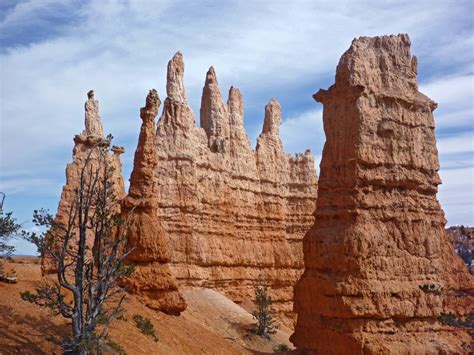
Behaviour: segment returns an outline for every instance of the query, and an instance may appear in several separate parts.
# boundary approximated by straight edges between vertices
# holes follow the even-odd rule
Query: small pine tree
[[[257,286],[255,289],[255,298],[254,303],[257,309],[251,313],[257,322],[253,326],[253,331],[258,335],[265,338],[269,339],[270,335],[276,333],[276,330],[278,327],[272,315],[274,313],[271,307],[272,301],[270,296],[268,295],[266,286]]]

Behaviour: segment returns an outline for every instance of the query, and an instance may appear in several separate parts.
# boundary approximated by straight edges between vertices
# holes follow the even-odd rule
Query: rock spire
[[[207,73],[202,95],[200,114],[200,124],[208,136],[209,146],[212,152],[229,152],[230,128],[230,122],[229,113],[225,104],[221,96],[220,90],[218,86],[216,74],[214,68],[211,66]]]
[[[85,129],[82,134],[87,137],[87,136],[100,137],[105,138],[102,124],[99,112],[99,102],[95,99],[93,90],[91,90],[87,93],[88,99],[84,104],[85,110]]]
[[[196,125],[195,116],[188,104],[186,98],[183,80],[184,78],[184,70],[185,68],[182,54],[178,51],[168,63],[167,78],[167,82],[166,86],[167,92],[167,97],[164,103],[163,113],[158,125],[157,132],[161,130],[165,131],[166,130],[169,136],[173,135],[172,130],[177,127],[186,131],[192,130]],[[175,142],[179,145],[186,142]]]
[[[321,90],[313,97],[324,105],[323,119],[326,138],[321,165],[317,206],[314,225],[304,238],[304,254],[305,270],[295,289],[295,310],[298,314],[296,329],[291,339],[297,347],[313,353],[358,354],[427,353],[468,353],[464,346],[471,341],[465,331],[446,325],[439,321],[441,314],[453,312],[462,314],[472,310],[473,279],[452,249],[444,228],[446,221],[436,196],[440,178],[432,112],[437,104],[417,90],[417,58],[410,55],[410,40],[408,35],[357,38],[342,57],[337,68],[335,84],[327,90]]]
[[[288,170],[288,156],[284,153],[283,146],[279,133],[282,120],[281,107],[277,100],[272,98],[265,107],[264,123],[263,125],[262,132],[258,138],[256,150],[257,156],[258,166],[261,178],[267,180],[271,180],[282,175],[285,175]]]
[[[172,101],[182,102],[186,101],[186,97],[185,92],[183,80],[184,70],[184,65],[183,58],[182,54],[178,51],[168,63],[167,78],[167,86],[166,84],[167,95]]]
[[[137,294],[148,307],[172,314],[178,314],[186,308],[185,300],[180,293],[175,279],[168,264],[171,260],[171,251],[163,229],[160,223],[157,195],[157,178],[155,170],[158,163],[158,158],[154,143],[155,137],[155,119],[161,102],[155,89],[151,89],[147,95],[145,107],[141,108],[140,115],[142,122],[137,149],[135,153],[134,166],[131,176],[129,193],[123,202],[123,218],[129,227],[129,245],[133,249],[126,262],[135,266],[133,276],[125,281],[130,292]]]
[[[230,161],[232,165],[232,170],[236,172],[249,172],[256,173],[255,157],[244,125],[244,118],[243,99],[239,89],[232,86],[229,90],[227,104],[227,108],[229,115],[230,137]]]
[[[66,170],[66,183],[63,187],[55,219],[55,225],[67,226],[69,220],[70,212],[74,210],[73,206],[79,186],[81,172],[85,165],[87,160],[89,165],[94,168],[103,163],[103,161],[96,146],[102,142],[108,143],[105,138],[99,110],[99,102],[95,99],[93,89],[87,93],[88,99],[85,103],[85,128],[82,133],[74,136],[74,145],[72,157],[72,162],[67,165]],[[125,188],[122,176],[122,164],[119,156],[125,151],[123,147],[114,146],[112,149],[113,154],[106,156],[107,162],[110,165],[112,173],[110,180],[113,185],[114,193],[118,203],[125,195]],[[53,262],[46,254],[42,258],[42,273],[47,274],[55,272],[55,267]],[[61,233],[53,228],[49,232],[49,237],[53,239],[61,239]],[[87,242],[90,247],[93,243],[93,238],[92,231],[88,231]]]
[[[265,107],[264,126],[263,124],[262,134],[267,134],[267,133],[271,134],[275,136],[279,136],[279,132],[282,122],[281,107],[277,100],[272,98]]]

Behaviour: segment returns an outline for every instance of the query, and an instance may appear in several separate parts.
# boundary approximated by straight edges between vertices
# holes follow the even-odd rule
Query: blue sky
[[[313,93],[332,84],[338,60],[356,36],[408,33],[412,41],[412,53],[418,56],[420,90],[439,103],[435,116],[443,184],[438,195],[450,224],[474,224],[474,32],[473,25],[474,1],[176,1],[109,1],[105,0],[87,1],[42,0],[22,1],[2,0],[0,5],[0,190],[7,194],[4,209],[14,211],[18,220],[31,229],[31,213],[35,208],[46,207],[55,213],[65,176],[65,166],[71,159],[73,145],[72,137],[83,130],[83,106],[88,89],[94,89],[101,106],[101,114],[106,131],[114,135],[116,144],[125,146],[127,151],[123,156],[125,180],[129,177],[140,124],[139,110],[149,89],[154,87],[164,99],[167,62],[177,50],[182,51],[186,63],[185,82],[188,99],[195,113],[199,112],[200,98],[207,68],[214,65],[224,98],[231,84],[241,89],[244,99],[245,123],[253,145],[261,129],[265,104],[273,96],[281,103],[284,118],[282,136],[286,150],[293,154],[311,148],[319,161],[324,140],[321,117],[321,106],[310,97]],[[31,253],[35,248],[18,240],[18,253]]]

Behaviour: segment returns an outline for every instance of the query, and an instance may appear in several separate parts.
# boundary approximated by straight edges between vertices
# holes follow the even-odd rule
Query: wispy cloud
[[[437,145],[441,156],[454,154],[461,153],[470,153],[473,164],[474,162],[474,131],[468,131],[466,132],[460,133],[450,136],[443,137],[439,139]]]
[[[474,191],[474,168],[472,165],[471,167],[460,169],[441,170],[440,173],[443,183],[439,188],[438,196],[446,215],[447,219],[451,225],[458,224],[471,224],[474,219],[474,208],[472,192]]]
[[[460,76],[444,76],[421,86],[420,90],[432,98],[440,104],[440,110],[452,109],[456,109],[460,110],[465,109],[469,109],[474,110],[474,74],[470,74],[466,75],[464,74]]]
[[[7,191],[8,193],[13,195],[26,192],[31,193],[31,196],[37,195],[48,194],[48,193],[57,196],[60,191],[59,185],[61,182],[56,180],[41,178],[27,177],[19,176],[9,177],[1,176],[0,185],[0,191]]]

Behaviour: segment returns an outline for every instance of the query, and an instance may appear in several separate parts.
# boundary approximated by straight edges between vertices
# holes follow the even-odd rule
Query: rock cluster
[[[438,105],[417,90],[417,58],[410,55],[410,41],[407,35],[357,38],[342,57],[337,68],[335,84],[327,90],[321,90],[313,97],[324,105],[323,119],[326,137],[321,166],[315,223],[304,239],[304,256],[305,270],[295,289],[295,309],[299,318],[291,341],[298,347],[315,353],[368,354],[409,353],[467,353],[466,344],[470,344],[470,337],[461,329],[443,323],[443,314],[472,312],[473,298],[473,280],[458,256],[453,251],[444,228],[446,221],[436,195],[440,179],[438,175],[439,165],[435,139],[433,111]]]
[[[158,163],[157,153],[155,147],[155,119],[161,102],[155,89],[149,91],[146,101],[146,106],[141,109],[140,113],[142,124],[134,160],[134,167],[131,175],[129,192],[122,204],[122,216],[127,226],[129,247],[131,251],[127,258],[127,263],[134,266],[133,276],[124,280],[128,287],[128,291],[135,294],[149,307],[170,314],[178,314],[187,307],[183,297],[179,292],[177,283],[172,274],[168,263],[171,259],[171,249],[165,236],[165,232],[161,226],[157,198],[156,200],[157,187],[156,167]]]
[[[214,68],[210,68],[206,75],[200,110],[200,127],[196,126],[195,116],[187,102],[183,83],[184,65],[182,54],[178,52],[169,62],[167,77],[167,96],[156,134],[156,147],[159,159],[156,169],[158,185],[156,200],[159,205],[159,213],[166,236],[173,247],[171,260],[173,272],[181,284],[206,287],[218,290],[237,302],[253,297],[255,285],[262,281],[268,285],[276,309],[285,323],[291,324],[293,317],[292,310],[293,286],[303,270],[302,237],[313,223],[317,191],[317,178],[311,151],[293,157],[284,153],[279,133],[281,122],[281,107],[273,98],[266,107],[264,125],[256,150],[252,149],[244,127],[244,117],[242,96],[238,89],[231,86],[226,104],[220,92]]]
[[[91,89],[88,93],[88,99],[85,104],[85,130],[80,134],[74,137],[73,161],[66,168],[66,183],[63,188],[57,211],[53,225],[67,227],[70,214],[74,209],[74,205],[80,183],[81,174],[87,163],[87,168],[97,169],[103,158],[96,147],[101,144],[109,144],[106,140],[104,133],[99,111],[99,102],[94,98],[94,93]],[[118,202],[125,197],[125,188],[122,173],[122,166],[120,154],[124,153],[124,148],[115,146],[111,148],[113,154],[106,156],[107,162],[112,171],[110,180],[113,184],[114,194]],[[48,255],[44,255],[42,259],[42,273],[47,274],[55,272],[55,268],[54,263]],[[53,226],[49,232],[49,238],[56,240],[61,240],[61,231]],[[93,244],[93,237],[91,229],[87,238],[89,247]]]

